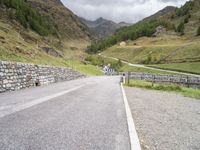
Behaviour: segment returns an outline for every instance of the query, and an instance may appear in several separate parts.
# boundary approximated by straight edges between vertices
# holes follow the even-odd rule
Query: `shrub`
[[[197,30],[197,36],[200,36],[200,25]]]
[[[177,33],[178,32],[182,35],[184,35],[184,31],[185,27],[184,22],[182,22],[178,25],[177,29]]]
[[[51,20],[46,16],[41,15],[40,13],[30,6],[27,2],[27,0],[1,0],[1,5],[3,4],[8,8],[12,8],[16,10],[16,13],[14,14],[14,18],[23,26],[26,28],[30,27],[39,34],[43,36],[45,36],[52,33],[52,34],[55,33],[55,25],[52,20]]]

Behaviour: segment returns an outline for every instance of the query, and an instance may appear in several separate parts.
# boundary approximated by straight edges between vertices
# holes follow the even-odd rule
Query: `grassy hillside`
[[[150,65],[152,67],[164,69],[169,70],[180,71],[188,73],[200,74],[200,62],[194,62],[196,63],[192,62],[194,63],[178,63],[166,64]]]
[[[28,0],[0,0],[0,60],[7,61],[11,61],[29,63],[47,65],[63,67],[70,67],[90,76],[93,75],[103,75],[100,69],[94,66],[90,65],[85,65],[82,61],[87,54],[84,51],[89,42],[87,32],[82,24],[77,19],[75,15],[62,5],[62,3],[58,0],[53,0],[45,4],[45,1],[32,1],[32,3]],[[49,12],[55,13],[55,9],[60,9],[55,18],[47,14],[41,11],[47,8]],[[61,20],[65,20],[62,25],[57,25],[59,19]],[[69,35],[72,35],[72,32],[77,33],[69,37]],[[64,28],[61,27],[67,24],[68,25]],[[55,8],[51,8],[54,4]],[[38,3],[43,4],[38,6]],[[63,13],[63,19],[62,16],[60,13]],[[39,10],[40,7],[42,10]]]
[[[63,51],[62,56],[55,57],[55,56],[47,54],[43,49],[45,47],[49,47],[49,43],[45,43],[41,36],[30,30],[23,32],[24,31],[19,32],[11,25],[8,22],[8,20],[2,20],[1,18],[0,25],[0,60],[7,61],[12,61],[28,63],[47,65],[49,65],[61,67],[69,67],[77,70],[85,74],[90,76],[93,75],[101,75],[103,74],[100,69],[99,69],[94,66],[90,65],[86,65],[80,61],[80,60],[84,58],[86,54],[81,50],[72,50],[68,49],[67,51]],[[52,46],[51,48],[54,48],[55,53],[61,54],[60,53],[60,51],[56,49],[57,48]],[[70,43],[67,44],[71,45],[73,45],[76,43],[74,41]],[[79,46],[82,47],[81,43]]]
[[[33,8],[37,10],[42,14],[52,19],[56,25],[58,32],[58,37],[59,39],[64,41],[67,40],[81,40],[90,41],[90,35],[86,26],[80,22],[79,18],[68,9],[64,6],[60,0],[27,0],[27,1],[31,6]]]
[[[184,62],[191,62],[200,61],[200,38],[194,38],[192,39],[188,37],[172,36],[167,35],[169,36],[166,36],[151,38],[146,37],[140,38],[134,41],[128,41],[126,46],[124,46],[116,45],[102,52],[104,53],[101,54],[108,56],[119,58],[133,63],[154,64],[158,63],[177,62],[175,63]]]

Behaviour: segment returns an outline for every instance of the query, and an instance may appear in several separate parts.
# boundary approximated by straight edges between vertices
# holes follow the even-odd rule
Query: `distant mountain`
[[[83,22],[81,23],[83,23],[89,28],[91,32],[96,38],[100,39],[104,39],[108,37],[113,35],[117,29],[121,28],[122,27],[126,27],[132,25],[124,22],[118,23],[112,22],[114,21],[107,20],[101,17],[100,18],[96,19],[98,20],[92,21],[82,18],[79,19]]]

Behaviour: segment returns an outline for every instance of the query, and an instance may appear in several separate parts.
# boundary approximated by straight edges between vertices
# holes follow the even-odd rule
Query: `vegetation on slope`
[[[24,0],[0,0],[0,6],[1,8],[3,4],[4,5],[9,9],[11,8],[15,10],[16,11],[8,11],[9,15],[9,17],[17,20],[18,21],[26,28],[30,27],[32,29],[38,33],[43,36],[48,36],[46,35],[55,33],[56,29],[55,25],[51,19],[49,17],[41,15],[38,11],[33,8]]]
[[[41,65],[47,65],[61,67],[69,67],[77,70],[89,76],[94,76],[103,74],[100,68],[98,68],[92,65],[88,65],[81,62],[80,60],[86,55],[83,50],[71,50],[69,49],[65,51],[63,51],[62,57],[57,57],[50,55],[43,50],[42,47],[47,47],[47,49],[50,45],[44,41],[43,42],[43,37],[40,36],[34,32],[30,30],[29,32],[23,31],[19,32],[15,30],[12,25],[7,23],[7,20],[0,20],[0,60],[3,61],[11,61],[16,62],[29,63]],[[78,43],[71,43],[74,45],[78,45]],[[55,51],[59,52],[55,47]]]

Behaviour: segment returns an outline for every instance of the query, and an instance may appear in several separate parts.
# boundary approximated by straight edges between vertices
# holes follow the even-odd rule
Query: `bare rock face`
[[[156,31],[153,35],[153,37],[156,37],[160,35],[166,34],[166,28],[165,28],[162,26],[158,26],[156,29]]]
[[[48,54],[49,55],[56,57],[63,57],[63,55],[55,50],[55,49],[48,47],[42,47],[42,50]]]

